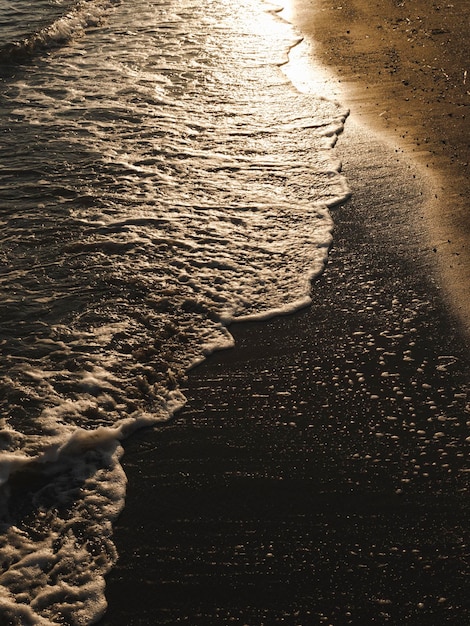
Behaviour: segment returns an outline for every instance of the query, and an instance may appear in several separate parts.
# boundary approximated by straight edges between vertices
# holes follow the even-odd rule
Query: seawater
[[[299,37],[274,7],[257,0],[196,2],[192,0],[50,1],[0,0],[1,141],[0,146],[0,378],[0,476],[1,480],[0,613],[2,624],[92,624],[105,612],[104,577],[116,560],[111,524],[124,505],[126,479],[120,465],[120,440],[138,428],[168,419],[185,402],[178,385],[187,371],[214,350],[233,345],[228,325],[239,319],[258,319],[295,310],[310,303],[310,281],[323,269],[331,241],[332,223],[329,208],[349,195],[333,148],[348,113],[336,103],[296,89],[281,70]]]

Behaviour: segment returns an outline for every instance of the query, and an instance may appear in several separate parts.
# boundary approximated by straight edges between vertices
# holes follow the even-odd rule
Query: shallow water
[[[2,564],[0,608],[13,623],[90,623],[105,611],[103,576],[116,560],[111,523],[123,506],[126,479],[119,464],[120,440],[141,426],[168,419],[184,401],[178,385],[186,371],[213,350],[233,343],[226,325],[234,319],[262,318],[299,308],[309,303],[310,282],[323,268],[331,241],[332,222],[328,209],[349,195],[332,148],[348,113],[337,104],[297,90],[280,70],[298,36],[270,7],[255,0],[242,0],[236,5],[218,0],[203,6],[190,0],[165,2],[92,0],[85,2],[0,3],[2,102],[0,162],[1,283],[1,394]]]

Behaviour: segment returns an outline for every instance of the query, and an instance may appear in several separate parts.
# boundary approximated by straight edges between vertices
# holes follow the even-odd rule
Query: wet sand
[[[127,505],[116,525],[115,539],[121,558],[108,579],[109,609],[102,626],[173,624],[204,625],[246,624],[250,626],[384,623],[436,626],[468,623],[469,508],[467,463],[469,358],[468,342],[443,293],[438,254],[429,243],[428,211],[435,192],[434,180],[402,145],[395,148],[364,131],[363,121],[354,111],[337,148],[353,193],[350,201],[334,210],[334,243],[325,272],[312,286],[313,305],[301,313],[263,323],[233,325],[236,348],[216,354],[190,374],[186,383],[187,407],[163,428],[139,433],[125,443],[124,467],[129,479]]]
[[[432,199],[427,202],[423,218],[426,227],[427,245],[436,253],[442,288],[466,328],[470,332],[470,107],[470,70],[468,53],[470,36],[470,11],[467,0],[455,0],[441,3],[424,0],[349,0],[343,3],[330,0],[293,0],[289,5],[289,17],[313,44],[312,55],[331,70],[339,82],[341,97],[351,108],[352,116],[371,130],[379,133],[398,149],[408,151],[434,178]]]

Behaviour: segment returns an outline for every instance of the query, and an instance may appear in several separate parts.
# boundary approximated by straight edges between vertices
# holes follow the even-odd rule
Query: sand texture
[[[324,63],[340,81],[342,96],[355,118],[386,137],[400,149],[407,149],[434,178],[432,201],[427,201],[424,217],[428,247],[435,252],[439,267],[442,287],[469,332],[470,326],[470,183],[469,111],[470,101],[470,8],[467,0],[439,3],[426,0],[348,0],[344,2],[329,0],[293,0],[290,16],[301,31],[314,42],[312,53],[317,61]]]
[[[335,243],[326,272],[313,284],[313,305],[303,313],[265,323],[234,325],[237,348],[216,354],[190,374],[187,387],[188,405],[167,427],[138,435],[127,443],[124,466],[129,479],[128,503],[116,527],[116,541],[121,558],[108,580],[109,612],[102,625],[119,626],[169,624],[213,625],[246,624],[253,626],[284,624],[303,626],[382,623],[436,626],[467,623],[470,615],[467,587],[469,507],[466,465],[468,351],[426,270],[427,256],[409,255],[417,240],[415,233],[404,234],[407,211],[423,197],[406,160],[401,162],[368,139],[360,149],[382,155],[379,171],[357,156],[358,143],[344,162],[359,182],[349,203],[336,211]],[[416,184],[401,184],[394,195],[387,192],[390,181],[410,179]]]

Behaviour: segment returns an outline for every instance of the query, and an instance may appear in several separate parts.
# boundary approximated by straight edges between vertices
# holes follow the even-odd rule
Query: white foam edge
[[[188,372],[204,362],[208,356],[218,351],[233,348],[235,345],[235,340],[225,326],[226,326],[221,319],[220,324],[217,328],[220,334],[220,339],[213,339],[203,344],[202,349],[202,354],[194,359],[193,360],[187,369]]]
[[[169,420],[187,401],[181,390],[177,389],[169,392],[158,413],[137,412],[120,421],[114,426],[101,426],[93,430],[88,430],[78,427],[64,440],[54,442],[43,450],[40,454],[33,456],[21,455],[9,452],[0,453],[0,486],[8,482],[11,475],[33,465],[43,465],[55,463],[67,457],[76,456],[89,449],[94,448],[104,447],[114,442],[124,440],[137,430]]]
[[[221,317],[221,321],[224,326],[228,326],[233,323],[256,321],[266,321],[275,317],[290,315],[299,311],[311,305],[312,299],[310,295],[306,295],[279,307],[274,307],[260,312],[241,315],[227,313]],[[312,283],[317,277],[323,273],[327,262],[328,256],[333,240],[332,232],[334,227],[332,226],[330,232],[329,238],[322,243],[316,245],[317,250],[324,249],[323,258],[318,261],[317,268],[312,270],[307,276],[305,282],[305,289],[306,293],[310,292]],[[345,180],[343,181],[344,192],[339,196],[332,198],[327,202],[312,204],[312,208],[316,207],[331,208],[345,202],[352,194]]]

